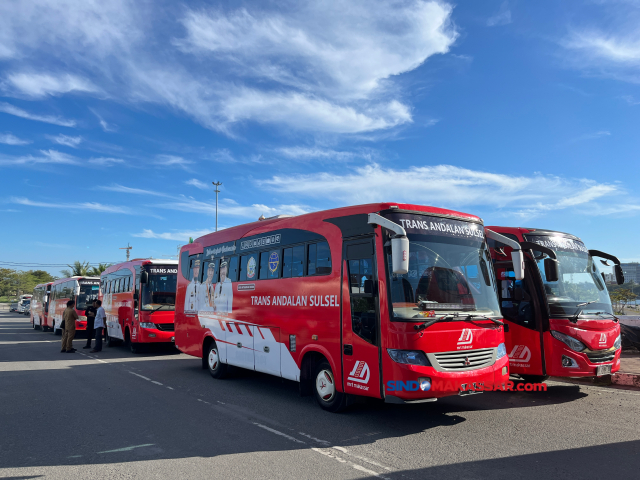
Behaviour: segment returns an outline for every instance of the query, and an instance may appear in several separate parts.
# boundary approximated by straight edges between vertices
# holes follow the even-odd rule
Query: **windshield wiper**
[[[456,312],[455,314],[451,314],[430,320],[419,325],[414,325],[414,329],[418,331],[424,330],[425,329],[436,323],[443,321],[448,321],[459,316]]]
[[[606,312],[602,311],[604,312],[596,312],[592,314],[595,315],[605,318],[608,318],[605,316],[607,316],[613,320],[615,322],[619,322],[619,318],[613,314]]]
[[[579,317],[582,313],[584,309],[585,308],[580,308],[575,315],[569,318],[569,321],[573,323],[577,323]],[[587,302],[576,305],[576,307],[583,307],[593,303],[596,303],[596,301],[591,301]]]
[[[489,320],[499,325],[504,325],[504,322],[501,321],[490,317],[485,315],[481,315],[475,314],[477,315],[467,315],[464,320],[470,320],[475,318],[480,319],[484,319]]]

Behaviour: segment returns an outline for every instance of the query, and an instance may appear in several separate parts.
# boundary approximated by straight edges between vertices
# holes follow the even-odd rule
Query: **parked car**
[[[30,314],[30,300],[25,300],[19,307],[18,313],[19,313],[26,314],[24,315]]]

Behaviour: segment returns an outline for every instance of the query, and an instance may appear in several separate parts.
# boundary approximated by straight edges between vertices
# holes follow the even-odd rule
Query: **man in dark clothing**
[[[96,301],[94,300],[93,304],[85,309],[85,314],[87,318],[86,335],[87,333],[87,342],[83,349],[87,349],[91,348],[91,342],[94,335],[94,324],[97,308]]]
[[[99,300],[95,300],[94,304],[97,308],[95,320],[95,325],[96,339],[95,348],[89,352],[92,353],[99,353],[102,349],[102,330],[105,328],[106,314],[102,306],[102,302]]]
[[[95,333],[95,326],[94,326],[97,309],[96,304],[96,300],[92,300],[94,301],[89,305],[87,307],[85,311],[85,315],[87,318],[87,325],[86,329],[87,337],[87,344],[84,348],[91,348],[91,342]]]

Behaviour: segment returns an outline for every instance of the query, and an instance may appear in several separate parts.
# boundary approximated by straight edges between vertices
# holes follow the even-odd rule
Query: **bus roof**
[[[482,219],[474,215],[456,211],[429,206],[388,202],[343,207],[293,216],[280,215],[228,228],[220,231],[207,234],[194,240],[194,243],[217,244],[235,240],[252,234],[256,234],[274,229],[276,223],[278,228],[300,228],[295,225],[300,222],[316,221],[320,222],[326,219],[360,214],[375,213],[383,211],[392,211],[406,213],[430,214],[436,216],[442,216],[483,224]]]
[[[71,280],[100,280],[100,278],[98,277],[84,276],[73,276],[71,277],[63,278],[56,280],[55,281],[50,284],[52,285],[56,285]]]
[[[580,238],[572,234],[564,232],[556,231],[545,229],[541,229],[526,227],[514,227],[492,226],[485,226],[486,229],[490,229],[498,231],[498,233],[527,234],[541,235],[556,236],[558,235],[577,240],[581,242],[583,241]]]
[[[39,284],[34,287],[36,289],[40,287],[44,288],[49,286],[53,284],[55,282],[49,282],[47,283]]]
[[[137,258],[109,266],[101,275],[112,273],[122,268],[128,267],[132,267],[142,265],[175,265],[177,268],[178,260],[168,259],[153,259],[149,258],[147,259]]]

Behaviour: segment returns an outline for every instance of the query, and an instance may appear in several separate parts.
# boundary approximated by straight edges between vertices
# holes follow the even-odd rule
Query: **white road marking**
[[[163,386],[163,384],[159,382],[152,380],[151,379],[151,383],[153,383],[160,386]]]
[[[129,373],[139,377],[145,380],[150,381],[151,381],[151,379],[147,377],[141,375],[131,371],[128,371]]]
[[[372,470],[366,468],[360,465],[341,458],[335,455],[329,451],[325,451],[319,448],[312,448],[312,450],[316,452],[340,462],[340,463],[347,464],[356,470],[361,471],[373,476],[386,480],[390,480],[389,478],[382,475]],[[347,450],[340,447],[336,450],[340,451]]]
[[[171,387],[167,386],[166,388],[171,390],[175,390]]]
[[[261,428],[270,432],[288,439],[289,440],[297,443],[304,444],[306,443],[304,442],[284,433],[266,426],[255,422],[251,422],[255,425]]]
[[[324,444],[327,446],[331,445],[330,444],[330,442],[316,438],[312,436],[302,432],[298,432],[299,434],[312,440],[318,443]]]
[[[97,452],[99,454],[108,453],[112,453],[130,451],[134,449],[139,448],[151,446],[156,445],[154,444],[143,444],[141,445],[133,446],[117,449],[105,451]]]

